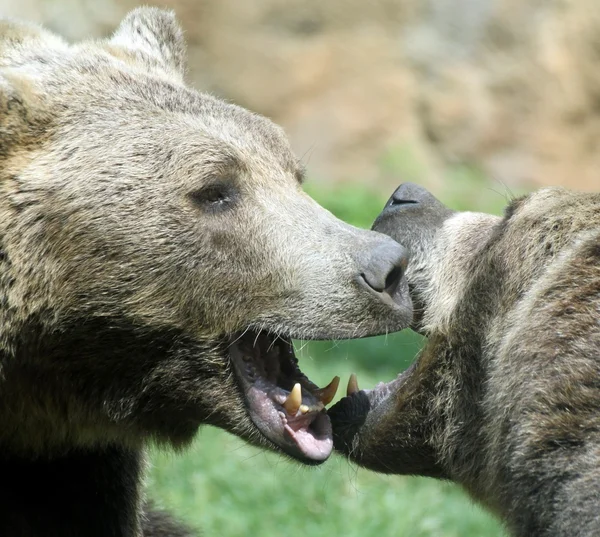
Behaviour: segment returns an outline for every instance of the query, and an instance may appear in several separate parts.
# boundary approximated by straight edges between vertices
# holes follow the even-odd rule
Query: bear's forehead
[[[53,115],[59,128],[73,132],[83,128],[88,135],[103,134],[114,137],[154,138],[165,135],[163,142],[181,153],[187,148],[202,147],[213,152],[235,153],[247,160],[257,159],[265,163],[275,164],[287,171],[296,173],[298,164],[282,129],[269,120],[235,105],[189,88],[180,82],[123,61],[100,48],[96,49],[88,44],[82,48],[73,47],[72,54],[61,55],[41,53],[22,66],[14,75],[22,80],[18,86],[31,88],[36,95],[36,106],[46,108],[45,112]]]

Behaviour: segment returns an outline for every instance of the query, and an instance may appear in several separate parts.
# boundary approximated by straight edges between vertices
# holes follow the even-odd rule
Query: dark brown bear
[[[336,384],[320,390],[299,369],[289,339],[355,337],[401,329],[411,321],[411,307],[403,271],[406,261],[404,249],[388,237],[348,226],[320,207],[301,191],[302,171],[281,129],[266,119],[188,88],[183,82],[184,48],[182,33],[170,12],[141,8],[128,16],[111,39],[71,45],[36,26],[0,20],[0,400],[0,537],[125,537],[183,535],[168,519],[142,510],[143,452],[149,440],[181,447],[190,442],[201,423],[219,426],[259,446],[274,449],[307,463],[321,463],[332,451],[331,426],[324,409]]]
[[[410,248],[411,260],[407,275],[415,308],[414,327],[430,339],[414,365],[390,384],[380,384],[371,391],[357,391],[330,410],[337,448],[361,465],[385,473],[426,475],[455,481],[504,521],[512,534],[519,537],[590,537],[600,535],[600,195],[569,192],[563,189],[545,189],[511,202],[502,218],[483,214],[453,212],[418,185],[406,184],[397,189],[372,228],[388,234]]]

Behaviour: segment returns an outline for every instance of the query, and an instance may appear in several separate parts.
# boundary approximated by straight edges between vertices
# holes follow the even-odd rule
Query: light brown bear
[[[415,328],[430,337],[414,366],[389,384],[382,384],[369,391],[356,391],[330,410],[337,447],[363,466],[386,473],[423,475],[454,480],[479,501],[502,518],[513,535],[520,537],[590,537],[600,535],[600,195],[576,193],[561,189],[545,189],[512,201],[502,217],[473,213],[457,213],[444,206],[422,187],[406,183],[396,190],[373,227],[392,236],[410,248],[411,261],[407,274],[415,309]]]
[[[185,534],[166,519],[142,511],[143,451],[150,440],[179,447],[189,443],[202,423],[221,427],[257,445],[277,450],[306,463],[321,463],[332,451],[331,426],[323,407],[332,399],[336,383],[319,390],[299,369],[289,338],[348,338],[399,330],[411,322],[411,305],[404,276],[405,250],[387,236],[346,226],[301,191],[302,170],[281,129],[266,119],[188,88],[184,82],[184,41],[172,13],[148,8],[132,11],[111,39],[71,45],[38,27],[11,21],[0,22],[0,408],[0,536],[7,537],[129,537]]]

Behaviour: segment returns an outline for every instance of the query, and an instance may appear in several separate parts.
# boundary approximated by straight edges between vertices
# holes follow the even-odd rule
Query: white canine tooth
[[[295,415],[302,404],[302,398],[301,385],[298,383],[296,383],[293,388],[286,400],[283,404],[283,406],[289,415]]]
[[[340,376],[335,376],[329,384],[325,387],[314,391],[314,395],[320,400],[323,405],[328,405],[334,398],[340,383]]]
[[[349,396],[359,391],[356,374],[352,373],[349,379],[348,385],[347,388],[347,395]]]
[[[300,404],[299,411],[303,414],[305,414],[309,412],[309,407],[306,405],[302,404],[301,406]]]

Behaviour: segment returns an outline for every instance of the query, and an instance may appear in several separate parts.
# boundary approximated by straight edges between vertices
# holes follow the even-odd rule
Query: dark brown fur
[[[498,515],[516,537],[588,537],[600,535],[600,252],[600,195],[575,193],[559,189],[545,189],[511,203],[504,218],[470,213],[452,213],[422,188],[407,184],[398,189],[373,227],[408,245],[412,255],[408,276],[414,301],[423,309],[417,314],[415,327],[430,338],[413,368],[391,383],[344,399],[331,411],[337,447],[363,466],[387,473],[418,474],[450,479],[464,486],[472,496]]]

